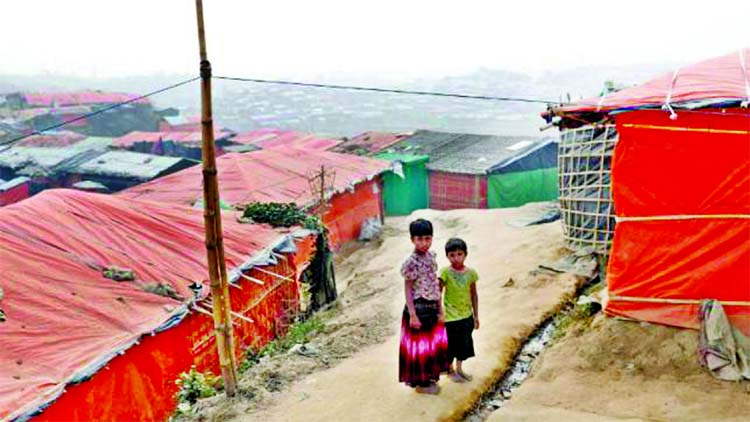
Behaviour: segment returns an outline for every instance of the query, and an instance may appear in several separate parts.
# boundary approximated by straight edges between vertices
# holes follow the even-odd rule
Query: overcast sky
[[[332,80],[338,75],[365,74],[392,77],[436,76],[465,73],[480,67],[532,72],[601,64],[688,63],[750,46],[750,0],[696,2],[663,0],[595,1],[554,1],[520,0],[510,1],[328,0],[204,0],[209,54],[216,75],[282,77],[326,74]],[[194,0],[25,0],[4,4],[0,29],[2,37],[0,73],[40,74],[45,73],[108,77],[165,73],[197,73],[198,59]]]

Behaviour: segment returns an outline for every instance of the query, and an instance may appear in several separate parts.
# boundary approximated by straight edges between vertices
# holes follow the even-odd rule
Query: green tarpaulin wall
[[[538,169],[502,174],[494,174],[488,175],[488,208],[499,208],[516,207],[531,202],[548,201],[558,199],[558,177],[557,168]]]
[[[402,163],[404,177],[402,178],[393,172],[383,174],[383,198],[386,215],[407,215],[418,209],[429,208],[428,175],[426,168],[427,156],[423,155],[416,155],[384,153],[376,155],[376,158],[392,161],[397,161]]]

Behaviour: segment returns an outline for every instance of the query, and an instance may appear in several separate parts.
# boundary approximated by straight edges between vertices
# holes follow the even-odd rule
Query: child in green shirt
[[[462,239],[452,238],[446,243],[445,250],[451,265],[442,269],[439,276],[441,287],[445,290],[443,295],[445,325],[448,338],[448,357],[451,364],[450,372],[454,381],[461,382],[470,381],[472,377],[463,370],[462,364],[466,359],[475,356],[472,337],[473,329],[479,329],[478,300],[476,285],[479,276],[475,270],[465,266],[464,262],[467,256],[467,245]],[[453,359],[457,361],[453,371]]]

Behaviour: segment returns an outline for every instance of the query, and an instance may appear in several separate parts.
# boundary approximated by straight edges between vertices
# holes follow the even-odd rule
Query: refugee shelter
[[[30,196],[30,180],[28,177],[21,176],[8,181],[0,180],[0,207],[12,204],[27,198]]]
[[[23,420],[33,415],[36,421],[167,420],[175,409],[176,378],[195,364],[197,370],[220,374],[215,342],[204,238],[203,211],[194,209],[71,190],[49,190],[27,200],[0,209],[0,253],[3,258],[2,305],[6,318],[0,325],[0,420]],[[277,230],[264,225],[241,224],[229,213],[223,215],[223,238],[230,291],[236,355],[240,358],[249,347],[257,350],[286,329],[294,317],[299,298],[298,281],[314,253],[314,234],[302,229]]]
[[[42,130],[53,125],[69,122],[66,126],[70,130],[92,136],[121,136],[133,130],[156,130],[161,117],[154,109],[149,100],[133,94],[95,91],[15,93],[6,95],[6,103],[13,112],[14,116],[35,130]],[[92,116],[86,115],[123,102],[129,102],[112,110]]]
[[[429,208],[429,192],[428,173],[426,167],[429,157],[425,155],[415,155],[391,153],[383,153],[375,155],[375,157],[392,163],[393,171],[383,174],[383,202],[386,215],[410,215],[414,210]]]
[[[158,130],[164,132],[181,131],[200,132],[202,128],[201,116],[184,116],[179,114],[174,116],[164,116],[162,121],[160,122]]]
[[[609,300],[605,309],[608,314],[682,327],[698,328],[700,300],[715,299],[721,302],[731,322],[746,333],[750,333],[750,155],[750,71],[750,49],[746,48],[738,52],[686,66],[637,86],[575,104],[551,110],[563,126],[581,126],[581,121],[596,124],[615,123],[619,135],[612,160],[612,192],[617,223],[608,266]]]
[[[30,136],[14,144],[17,146],[34,147],[66,147],[77,143],[87,138],[87,136],[76,132],[68,131],[57,131],[53,132],[47,132]]]
[[[198,161],[177,157],[163,156],[127,151],[111,150],[67,169],[67,186],[85,180],[98,183],[105,186],[109,192],[115,192],[197,165]]]
[[[31,179],[30,194],[35,194],[44,189],[67,186],[65,176],[67,171],[78,164],[102,154],[111,142],[111,138],[90,137],[66,146],[57,147],[37,146],[13,146],[0,152],[0,178],[7,180],[20,176],[26,176]]]
[[[26,128],[21,124],[17,122],[0,121],[0,146],[4,146],[9,143],[13,142],[25,135]]]
[[[217,158],[217,167],[221,200],[233,206],[240,207],[253,202],[293,203],[313,211],[319,202],[318,185],[321,181],[315,176],[325,169],[327,175],[326,190],[328,205],[323,217],[323,222],[329,230],[329,239],[332,246],[337,247],[343,243],[358,238],[363,224],[370,219],[382,220],[382,185],[381,174],[391,167],[386,161],[316,150],[285,148],[272,148],[243,154],[231,153]],[[129,189],[120,193],[122,197],[193,206],[202,202],[202,169],[198,166]]]
[[[557,198],[557,140],[546,138],[465,134],[420,130],[413,135],[389,147],[386,151],[403,154],[428,156],[429,160],[426,166],[429,174],[429,208],[444,210],[464,208],[496,208],[515,207],[530,202],[553,200]]]
[[[114,140],[112,147],[137,152],[201,160],[202,154],[202,131],[178,131],[156,132],[134,131]],[[235,144],[230,139],[234,136],[233,132],[214,130],[216,154],[221,156],[224,147]]]
[[[360,155],[372,155],[380,153],[386,150],[391,146],[407,138],[411,134],[405,133],[401,133],[375,132],[371,131],[360,134],[349,139],[345,139],[338,145],[332,148],[331,151],[345,153]]]
[[[618,136],[615,124],[584,125],[561,132],[558,155],[559,189],[559,200],[565,245],[572,250],[607,256],[610,250],[616,224],[611,193],[611,170],[612,158]]]
[[[342,141],[338,139],[320,137],[317,135],[288,130],[266,128],[240,133],[235,136],[232,141],[238,144],[255,146],[261,149],[267,149],[280,147],[282,148],[291,147],[289,148],[320,150],[328,150],[340,144]]]

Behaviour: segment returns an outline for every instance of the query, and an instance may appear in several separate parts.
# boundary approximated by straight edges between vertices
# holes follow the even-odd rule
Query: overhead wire
[[[306,87],[369,92],[401,94],[441,97],[508,102],[542,103],[546,104],[555,103],[559,102],[540,99],[517,97],[513,97],[451,93],[432,91],[423,91],[372,87],[315,83],[293,81],[235,77],[219,76],[213,76],[214,79],[232,81],[298,86]]]
[[[248,82],[262,84],[270,84],[316,88],[344,90],[379,93],[384,93],[427,96],[489,101],[535,103],[540,104],[560,106],[569,106],[573,105],[582,106],[601,106],[601,104],[592,102],[580,101],[567,101],[549,100],[534,98],[506,96],[477,95],[469,94],[440,92],[436,91],[422,91],[387,88],[347,85],[315,83],[295,81],[243,77],[213,76],[213,79],[241,82]],[[702,114],[732,114],[731,112],[702,110],[683,109],[677,108],[682,112],[688,112]],[[747,115],[744,113],[734,113],[734,115]],[[613,110],[603,110],[602,113],[606,113]],[[653,104],[654,107],[659,107],[660,105]]]
[[[294,81],[239,77],[219,76],[212,76],[213,79],[229,81],[308,87],[313,88],[358,91],[362,92],[385,93],[404,95],[413,95],[474,100],[505,102],[519,102],[561,106],[570,105],[584,105],[597,106],[598,104],[588,104],[584,101],[572,102],[564,102],[534,98],[507,96],[477,95],[470,94],[385,88],[349,85],[315,83]],[[4,143],[0,147],[7,148],[30,137],[63,127],[71,124],[124,106],[164,92],[200,80],[198,76],[156,90],[119,103],[114,104],[32,132],[18,137]],[[699,114],[716,115],[716,114],[750,116],[745,113],[738,113],[716,110],[691,110],[678,108],[679,111]],[[601,112],[606,113],[612,110],[606,110]]]

